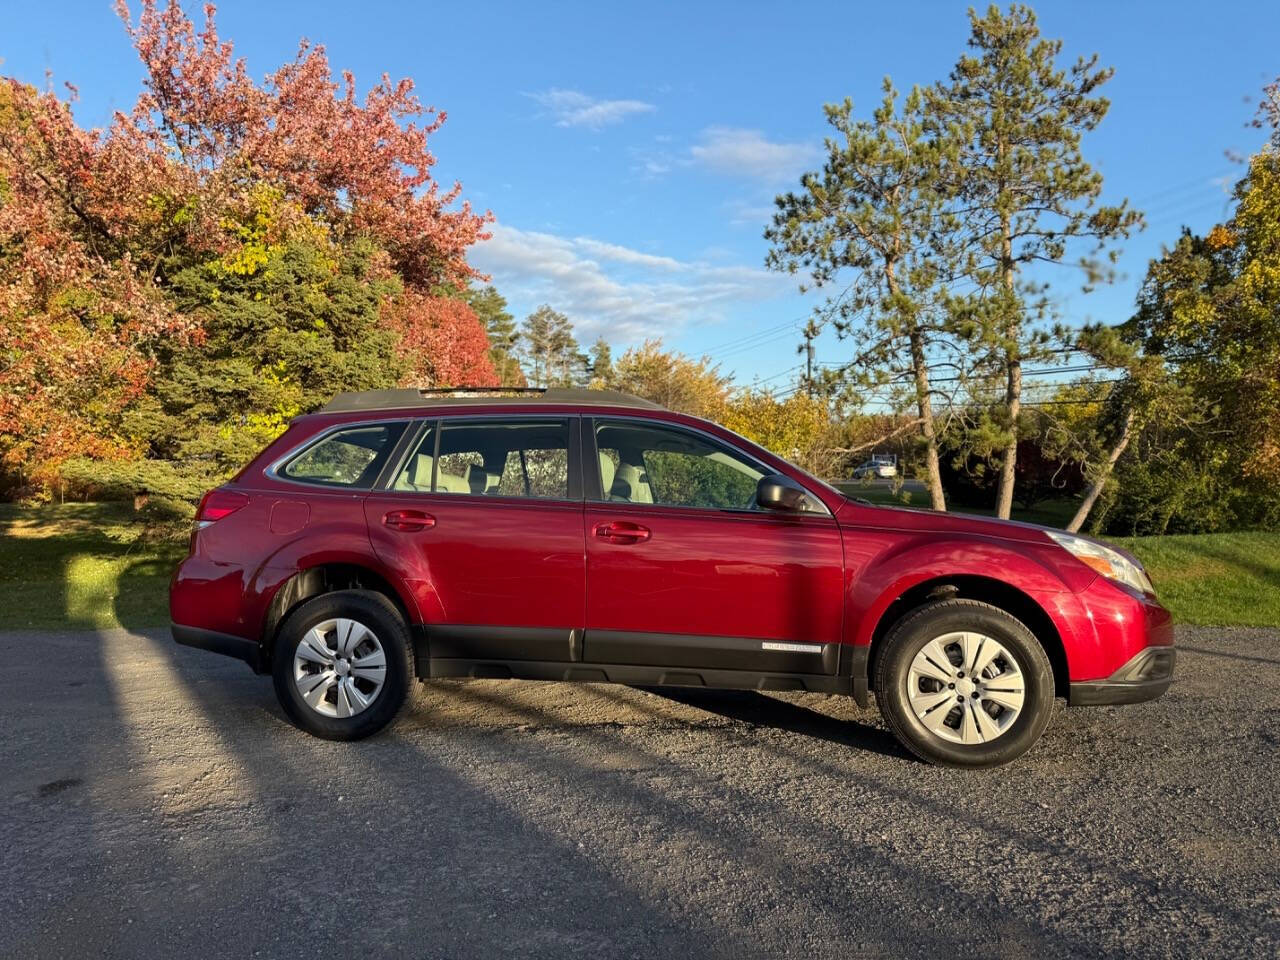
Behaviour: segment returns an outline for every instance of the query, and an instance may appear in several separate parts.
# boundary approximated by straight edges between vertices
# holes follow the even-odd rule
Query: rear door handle
[[[406,532],[414,532],[434,528],[436,521],[434,517],[421,511],[406,509],[391,511],[385,514],[382,523],[390,529]]]
[[[593,526],[593,535],[597,538],[609,543],[620,544],[634,544],[648,540],[651,536],[651,532],[647,527],[627,521],[602,521]]]

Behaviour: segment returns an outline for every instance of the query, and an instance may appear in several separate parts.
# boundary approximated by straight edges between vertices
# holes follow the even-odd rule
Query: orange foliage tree
[[[387,304],[383,312],[384,321],[397,335],[397,352],[407,366],[409,382],[421,386],[497,386],[499,382],[488,350],[489,342],[483,326],[473,309],[464,300],[409,291]]]
[[[294,59],[257,83],[218,32],[210,5],[199,30],[177,2],[144,1],[135,21],[122,1],[117,7],[145,67],[144,87],[131,111],[117,113],[106,130],[84,130],[73,120],[71,101],[7,78],[0,81],[0,469],[10,486],[47,486],[68,456],[127,458],[148,453],[146,442],[123,427],[127,412],[163,378],[172,357],[198,358],[204,317],[175,310],[168,283],[183,270],[217,259],[251,272],[269,258],[251,219],[264,187],[274,196],[272,230],[281,237],[292,229],[281,217],[318,224],[338,245],[372,241],[395,276],[381,313],[417,383],[495,383],[483,329],[466,305],[432,291],[460,289],[475,275],[465,258],[492,218],[461,201],[459,184],[444,188],[434,180],[428,140],[445,121],[445,113],[420,103],[411,81],[383,77],[361,98],[349,72],[335,80],[323,47],[302,42]]]

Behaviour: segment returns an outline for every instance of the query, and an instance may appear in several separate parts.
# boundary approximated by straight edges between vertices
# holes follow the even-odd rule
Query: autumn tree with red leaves
[[[199,340],[197,322],[175,313],[151,281],[148,261],[136,241],[150,227],[137,204],[144,175],[149,153],[130,165],[123,162],[123,139],[114,134],[104,138],[76,127],[67,103],[11,80],[0,81],[0,472],[22,487],[45,486],[55,481],[57,464],[73,455],[118,458],[137,455],[141,449],[118,431],[120,414],[145,393],[154,365],[154,350],[162,343],[180,344]]]
[[[439,292],[463,289],[474,275],[465,258],[492,218],[461,202],[459,183],[445,189],[433,179],[429,139],[445,121],[445,113],[418,101],[411,81],[384,76],[361,98],[349,72],[335,80],[323,47],[302,42],[295,58],[257,83],[216,30],[213,6],[206,6],[199,31],[177,2],[144,1],[135,22],[122,1],[117,7],[145,67],[144,89],[130,112],[117,114],[107,130],[83,130],[74,122],[70,102],[12,80],[0,81],[0,464],[8,487],[47,488],[69,457],[146,458],[180,471],[184,462],[225,465],[241,452],[230,440],[218,451],[219,437],[265,436],[334,389],[392,385],[401,379],[420,384],[496,384],[483,325],[463,300]],[[299,271],[296,292],[277,283],[280,269]],[[273,384],[275,406],[263,411],[262,383]]]
[[[384,324],[397,334],[396,352],[406,366],[406,381],[419,386],[497,385],[498,381],[489,354],[489,341],[483,326],[472,307],[462,299],[434,296],[416,291],[408,291],[389,303],[384,310]]]
[[[243,60],[234,58],[232,45],[217,35],[212,4],[205,7],[205,25],[199,33],[176,0],[161,8],[152,0],[144,0],[137,23],[132,25],[124,0],[116,8],[127,25],[147,73],[143,91],[128,120],[134,127],[170,145],[185,166],[197,172],[215,199],[219,193],[235,193],[245,180],[272,182],[306,214],[347,232],[367,234],[389,253],[397,270],[407,285],[424,289],[438,283],[462,284],[474,274],[464,259],[467,248],[485,235],[489,215],[475,215],[467,201],[457,210],[448,209],[461,198],[460,183],[443,192],[429,171],[435,162],[427,141],[446,121],[446,113],[420,103],[408,78],[395,83],[385,74],[360,102],[350,72],[335,83],[324,47],[302,42],[294,60],[255,85]]]

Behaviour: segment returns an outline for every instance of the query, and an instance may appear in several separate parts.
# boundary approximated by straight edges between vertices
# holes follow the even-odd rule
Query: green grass
[[[0,503],[0,589],[6,600],[0,618],[0,629],[77,627],[152,626],[168,623],[167,590],[169,576],[186,551],[185,541],[151,532],[136,517],[130,504],[74,504],[31,507]]]
[[[1280,626],[1280,533],[1244,532],[1238,533],[1129,538],[1117,538],[1113,541],[1135,553],[1147,568],[1162,602],[1173,614],[1177,622],[1208,625]]]
[[[1244,532],[1240,533],[1126,538],[1108,538],[1137,555],[1148,569],[1161,601],[1180,623],[1222,626],[1280,626],[1280,533]],[[1029,510],[1014,506],[1012,519],[1061,528],[1071,520],[1079,503],[1073,499],[1044,501]],[[837,484],[846,493],[879,504],[928,508],[927,494],[915,492],[904,498],[885,487],[854,482]],[[992,511],[959,507],[957,511],[989,516]]]
[[[0,616],[0,629],[85,627],[90,628],[159,626],[168,622],[167,589],[169,576],[186,551],[185,540],[150,534],[126,504],[65,504],[31,508],[0,503],[0,590],[7,601]],[[1148,568],[1162,600],[1179,622],[1212,625],[1280,626],[1280,533],[1252,533],[1131,538],[1115,540],[1136,554]],[[1059,525],[1065,521],[1063,504],[1045,504],[1037,522]],[[1034,513],[1023,512],[1017,519],[1034,519]]]

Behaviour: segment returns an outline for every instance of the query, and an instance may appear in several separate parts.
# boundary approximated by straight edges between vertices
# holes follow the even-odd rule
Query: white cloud
[[[471,260],[475,268],[492,275],[496,285],[518,310],[526,310],[544,302],[567,314],[575,325],[580,342],[587,343],[601,335],[614,344],[636,343],[648,337],[671,335],[684,325],[725,320],[735,305],[746,305],[783,294],[792,288],[788,278],[749,266],[719,266],[700,261],[681,261],[586,237],[566,237],[496,224],[491,239],[475,246]]]
[[[631,171],[641,180],[654,180],[665,176],[677,168],[689,165],[692,161],[685,155],[674,155],[668,150],[664,148],[655,149],[647,146],[628,147],[628,152],[633,160]]]
[[[584,237],[576,237],[572,242],[575,246],[591,256],[621,263],[649,267],[669,271],[679,271],[689,269],[687,265],[668,257],[647,254],[633,249]]]
[[[647,158],[641,163],[637,169],[643,176],[650,179],[663,176],[672,171],[672,164],[668,161],[656,158]]]
[[[634,99],[598,100],[578,91],[554,88],[546,91],[526,94],[555,117],[557,127],[586,127],[593,130],[598,130],[605,126],[619,123],[630,115],[653,112],[657,108],[652,104]]]
[[[701,142],[691,147],[690,152],[694,161],[717,172],[771,181],[798,177],[806,166],[816,161],[820,152],[817,144],[776,142],[768,140],[759,130],[754,130],[716,126],[703,130]]]

